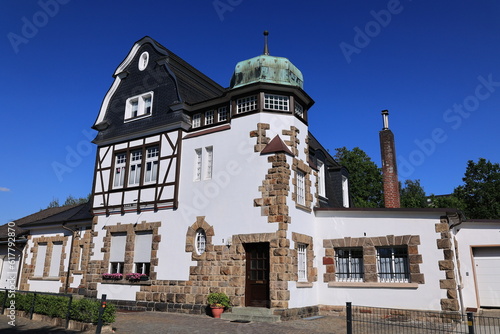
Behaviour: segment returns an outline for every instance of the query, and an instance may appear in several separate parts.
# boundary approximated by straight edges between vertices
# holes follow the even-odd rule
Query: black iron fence
[[[414,334],[428,333],[429,334],[442,333],[453,334],[457,333],[462,334],[496,334],[500,333],[500,318],[481,316],[472,313],[462,314],[455,312],[423,311],[355,306],[348,302],[346,305],[346,320],[347,334],[405,334],[409,333]]]

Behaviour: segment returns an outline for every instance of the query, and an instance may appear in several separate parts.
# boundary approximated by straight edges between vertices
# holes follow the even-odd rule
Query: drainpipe
[[[69,256],[67,272],[64,293],[68,294],[69,283],[71,263],[72,258],[73,248],[75,238],[75,234],[76,230],[73,230],[65,226],[65,223],[63,223],[61,227],[71,232],[72,237],[71,242]]]
[[[453,250],[454,250],[456,264],[455,269],[455,276],[457,277],[458,283],[458,287],[457,285],[458,290],[460,307],[462,316],[463,315],[465,315],[464,304],[463,305],[462,284],[462,279],[459,268],[459,259],[458,248],[456,247],[455,238],[456,233],[455,231],[455,227],[459,226],[462,222],[461,215],[459,212],[457,219],[458,217],[458,222],[451,225],[450,226],[450,231],[453,231],[453,237],[451,238]]]

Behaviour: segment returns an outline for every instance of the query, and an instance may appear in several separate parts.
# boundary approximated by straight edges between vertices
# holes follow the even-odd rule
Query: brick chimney
[[[397,171],[396,156],[394,136],[392,132],[389,128],[388,120],[389,110],[382,110],[383,128],[379,133],[382,161],[383,183],[385,208],[400,208],[400,199],[398,175]]]

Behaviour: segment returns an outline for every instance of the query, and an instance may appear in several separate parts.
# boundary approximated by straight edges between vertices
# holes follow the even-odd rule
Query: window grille
[[[408,253],[406,247],[381,247],[377,249],[377,254],[378,276],[380,282],[394,282],[405,283],[409,282],[409,272]]]
[[[287,96],[265,94],[264,101],[264,108],[266,109],[282,111],[289,111],[289,97]]]
[[[227,108],[225,107],[222,107],[218,108],[218,122],[227,121]]]
[[[307,281],[307,245],[305,244],[298,244],[297,247],[298,270],[298,281]]]
[[[363,281],[364,274],[363,267],[363,252],[361,248],[356,248],[346,249],[340,248],[335,250],[335,263],[336,277],[337,281],[342,282],[359,282]]]
[[[193,114],[192,121],[192,128],[196,128],[201,126],[201,114],[195,114],[194,116]]]
[[[296,182],[297,192],[296,196],[297,200],[297,203],[301,205],[305,205],[305,177],[304,172],[300,171],[297,171],[297,177]]]
[[[237,113],[243,113],[258,109],[257,108],[257,96],[252,96],[248,97],[237,99]]]
[[[214,123],[214,111],[212,110],[205,112],[205,125],[209,125]]]
[[[301,105],[297,103],[295,103],[295,115],[299,116],[299,117],[303,118],[304,114],[303,113],[303,109],[302,105]]]

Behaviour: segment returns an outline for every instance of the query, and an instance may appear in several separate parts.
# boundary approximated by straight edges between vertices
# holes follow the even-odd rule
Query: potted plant
[[[230,302],[229,298],[225,293],[219,292],[213,292],[215,293],[210,293],[207,298],[208,303],[211,308],[212,314],[214,318],[220,318],[220,316],[223,312],[225,308],[230,306]]]

